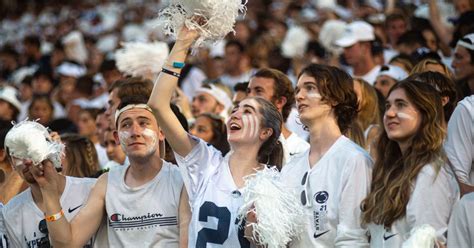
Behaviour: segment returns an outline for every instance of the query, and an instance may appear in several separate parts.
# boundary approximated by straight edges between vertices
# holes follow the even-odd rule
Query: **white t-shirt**
[[[107,164],[109,161],[105,147],[101,146],[100,143],[95,143],[97,144],[94,144],[97,154],[99,163],[100,169],[105,169]]]
[[[283,165],[283,166],[290,161],[290,159],[296,155],[305,151],[310,147],[309,143],[302,139],[296,134],[295,133],[291,133],[286,140],[283,135],[283,134],[280,135],[279,140],[282,144],[284,154]]]
[[[474,247],[474,214],[472,214],[474,207],[474,193],[470,193],[463,196],[460,201],[455,204],[450,220],[448,230],[448,247]]]
[[[365,75],[359,76],[354,75],[353,70],[351,67],[348,72],[353,78],[361,78],[368,82],[369,84],[373,86],[380,71],[381,67],[380,65],[377,65],[373,68],[367,73]]]
[[[169,162],[163,161],[162,168],[153,180],[139,187],[131,188],[125,184],[125,174],[129,166],[117,167],[111,170],[108,175],[108,181],[105,201],[108,223],[108,235],[110,247],[153,247],[168,248],[179,247],[178,212],[180,196],[183,185],[182,179],[177,167]]]
[[[309,137],[309,132],[305,130],[303,125],[300,120],[298,115],[299,115],[297,110],[294,106],[291,110],[286,122],[286,126],[292,133],[296,133],[299,137],[306,141]]]
[[[365,150],[354,143],[345,136],[341,136],[311,169],[309,161],[309,149],[305,152],[294,156],[288,164],[283,167],[281,179],[290,187],[307,196],[308,202],[306,209],[307,219],[305,230],[301,236],[291,242],[290,247],[306,248],[311,247],[368,247],[366,231],[361,225],[361,215],[360,204],[369,192],[372,168],[372,160]],[[308,172],[307,184],[303,183],[303,176]]]
[[[219,151],[213,147],[208,145],[202,140],[192,137],[199,142],[185,158],[175,153],[176,162],[178,162],[189,197],[192,213],[192,217],[189,229],[189,233],[188,248],[231,248],[250,247],[249,243],[243,236],[243,228],[239,228],[237,221],[237,216],[238,210],[243,203],[242,193],[235,184],[231,174],[228,161],[230,153],[223,157]]]
[[[394,222],[390,228],[386,230],[383,225],[368,224],[371,240],[371,247],[397,248],[402,247],[403,242],[409,238],[411,230],[424,224],[428,224],[436,230],[437,239],[446,244],[446,232],[448,228],[448,223],[454,204],[459,197],[458,189],[453,174],[443,166],[437,174],[434,167],[429,164],[423,167],[417,176],[410,198],[406,207],[406,216]]]
[[[42,233],[39,227],[42,220],[44,220],[44,213],[38,207],[33,200],[31,189],[29,188],[11,199],[5,206],[3,210],[4,221],[7,232],[8,241],[12,247],[38,247],[40,242],[45,242],[48,238],[44,230]],[[71,221],[84,205],[88,198],[91,189],[94,185],[97,179],[87,178],[66,177],[66,182],[64,190],[60,198],[60,204],[68,221]],[[88,243],[94,242],[92,238]]]
[[[454,168],[455,171],[460,181],[469,184],[474,185],[474,106],[474,95],[465,98],[465,99],[459,102],[452,115],[448,123],[448,135],[444,147],[447,155]]]
[[[3,211],[2,212],[3,207],[4,207],[2,203],[0,203],[0,248],[5,248],[9,247],[8,244],[8,239],[6,235],[7,235],[6,229],[4,224]]]

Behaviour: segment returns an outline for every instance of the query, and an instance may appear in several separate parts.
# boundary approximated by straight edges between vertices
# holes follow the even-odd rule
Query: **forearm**
[[[178,78],[172,75],[165,73],[160,73],[158,77],[151,95],[150,99],[148,103],[151,108],[159,110],[165,108],[169,108],[168,104],[161,104],[164,103],[170,103],[174,92],[177,87]],[[173,68],[173,62],[184,62],[186,58],[188,51],[194,40],[182,40],[178,39],[172,49],[163,67],[169,70],[177,73],[181,73],[181,68]]]
[[[52,244],[55,247],[66,247],[71,245],[72,241],[72,233],[70,224],[63,215],[60,219],[51,222],[47,222],[49,234],[51,238]],[[59,213],[62,209],[59,200],[60,197],[59,194],[49,193],[51,194],[43,194],[43,199],[45,206],[46,211],[44,215],[49,216]]]

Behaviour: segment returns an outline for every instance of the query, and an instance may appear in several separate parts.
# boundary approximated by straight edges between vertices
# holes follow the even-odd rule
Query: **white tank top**
[[[177,167],[170,163],[163,161],[163,167],[153,180],[139,187],[133,188],[126,185],[124,180],[126,172],[129,166],[120,167],[110,171],[108,177],[108,182],[106,194],[106,205],[108,228],[108,237],[110,247],[158,247],[169,248],[178,247],[179,243],[178,220],[178,212],[180,193],[183,186],[183,181]]]

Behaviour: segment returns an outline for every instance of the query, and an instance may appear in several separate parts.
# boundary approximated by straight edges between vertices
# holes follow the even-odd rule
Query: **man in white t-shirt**
[[[247,90],[249,96],[259,96],[273,103],[282,115],[284,122],[286,122],[295,102],[294,91],[292,84],[288,77],[283,73],[274,69],[265,68],[257,71],[250,80]],[[305,151],[309,148],[309,144],[287,128],[286,125],[283,125],[280,139],[282,142],[285,154],[284,155],[284,160],[287,161],[293,156]]]
[[[110,247],[178,247],[180,227],[186,227],[187,222],[181,222],[178,226],[178,220],[185,211],[190,211],[185,198],[180,197],[183,187],[183,182],[177,167],[161,159],[159,145],[164,137],[149,106],[145,104],[148,98],[136,95],[122,98],[115,114],[115,120],[117,131],[114,135],[116,139],[121,145],[129,159],[130,165],[117,168],[101,176],[94,187],[86,204],[77,217],[70,222],[63,219],[48,223],[49,233],[54,246],[81,246],[96,232],[103,217],[107,216],[108,232],[108,240]],[[53,215],[61,210],[57,193],[48,189],[56,182],[49,179],[50,166],[45,166],[43,171],[35,172],[42,184],[43,194],[48,200],[46,214]]]
[[[28,121],[20,123],[12,128],[7,135],[5,139],[5,146],[14,169],[30,187],[16,196],[9,201],[2,210],[7,237],[10,246],[15,247],[43,247],[50,244],[45,214],[46,210],[45,200],[42,194],[38,183],[32,173],[33,169],[41,165],[34,165],[31,159],[13,157],[12,154],[19,154],[18,147],[12,148],[15,144],[12,133],[16,132],[16,126],[33,124],[28,126],[47,133],[46,128],[42,127],[41,124]],[[95,179],[87,178],[79,178],[63,176],[52,168],[50,176],[55,179],[57,183],[53,187],[60,198],[60,204],[63,210],[62,214],[66,219],[71,220],[79,211],[83,207],[92,188],[96,181]],[[83,245],[90,247],[93,242],[92,235]],[[26,149],[39,149],[33,144],[29,144]],[[50,139],[49,135],[43,138]]]
[[[448,132],[444,147],[446,152],[446,154],[454,168],[456,175],[459,179],[460,183],[465,184],[466,188],[470,188],[470,191],[474,191],[474,118],[474,95],[471,95],[458,103],[448,123]]]
[[[336,67],[313,64],[303,69],[296,88],[296,103],[301,121],[307,128],[310,134],[310,149],[293,157],[282,170],[281,178],[288,186],[300,192],[301,203],[305,208],[307,217],[304,231],[290,243],[290,247],[295,248],[318,247],[368,247],[368,238],[366,234],[366,228],[361,225],[361,211],[360,204],[369,191],[372,168],[372,160],[365,150],[343,135],[347,130],[356,116],[358,106],[357,97],[353,89],[353,79],[346,73]]]
[[[344,48],[344,57],[346,61],[351,67],[349,74],[356,78],[361,78],[373,85],[380,70],[380,65],[377,65],[371,51],[372,50],[372,46],[371,42],[375,40],[374,28],[366,22],[362,21],[355,21],[347,25],[346,29],[342,38],[336,40],[335,44]]]

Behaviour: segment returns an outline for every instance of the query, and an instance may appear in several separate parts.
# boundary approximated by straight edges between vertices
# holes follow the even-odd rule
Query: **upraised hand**
[[[48,193],[59,194],[58,189],[58,174],[53,164],[50,160],[47,159],[43,161],[37,166],[31,166],[30,170],[33,176],[40,187],[43,193]]]

